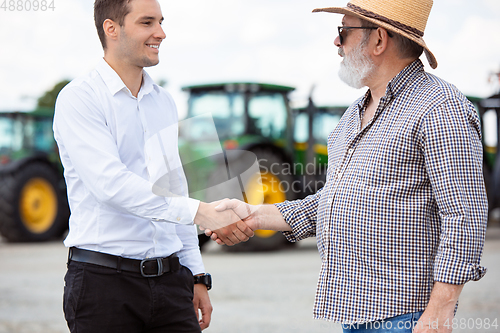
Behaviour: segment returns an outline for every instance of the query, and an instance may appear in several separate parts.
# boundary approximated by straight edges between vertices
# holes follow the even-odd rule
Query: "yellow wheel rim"
[[[268,172],[261,172],[260,177],[261,183],[259,183],[258,175],[252,178],[247,187],[246,196],[248,203],[253,205],[266,204],[272,204],[282,202],[286,200],[286,195],[283,191],[282,185],[278,177]],[[268,230],[255,230],[255,235],[261,238],[268,238],[276,234],[276,231]]]
[[[21,191],[20,202],[20,211],[21,219],[26,228],[31,232],[39,234],[46,232],[53,224],[57,214],[57,197],[54,188],[49,182],[42,178],[33,178],[27,182]]]

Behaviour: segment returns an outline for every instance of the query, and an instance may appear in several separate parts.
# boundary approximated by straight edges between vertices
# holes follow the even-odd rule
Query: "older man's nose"
[[[338,47],[342,46],[341,45],[340,41],[340,37],[338,36],[337,36],[334,41],[334,44]]]

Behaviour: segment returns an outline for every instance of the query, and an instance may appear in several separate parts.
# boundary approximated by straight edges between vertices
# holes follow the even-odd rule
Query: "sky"
[[[295,105],[304,104],[313,86],[313,99],[317,105],[349,105],[367,89],[356,90],[342,83],[337,75],[341,60],[333,43],[343,15],[328,13],[310,13],[316,7],[346,6],[347,0],[176,0],[159,0],[165,19],[163,27],[167,36],[160,47],[160,65],[146,69],[155,81],[167,80],[166,88],[175,98],[181,118],[185,115],[188,95],[180,90],[183,85],[227,81],[248,81],[265,82],[292,86],[297,89],[290,97]],[[93,0],[47,0],[56,8],[36,11],[0,9],[0,110],[28,110],[34,106],[37,98],[63,79],[72,79],[90,72],[104,55],[93,23]],[[423,57],[427,70],[455,85],[467,95],[486,97],[496,93],[500,88],[497,80],[491,80],[492,73],[500,71],[500,0],[435,0],[426,28],[424,40],[437,58],[439,66],[433,71]]]

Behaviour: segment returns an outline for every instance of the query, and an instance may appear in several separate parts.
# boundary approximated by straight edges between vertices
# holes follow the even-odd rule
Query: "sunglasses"
[[[377,27],[358,27],[342,26],[338,26],[338,33],[339,37],[340,45],[342,45],[345,37],[346,36],[348,31],[352,29],[362,29],[375,30],[379,28]]]

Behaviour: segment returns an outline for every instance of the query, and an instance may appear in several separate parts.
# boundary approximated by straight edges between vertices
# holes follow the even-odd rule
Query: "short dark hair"
[[[125,17],[130,11],[129,5],[132,0],[95,0],[94,7],[94,19],[99,38],[104,49],[106,49],[106,36],[104,31],[103,24],[106,19],[109,19],[117,23],[121,26],[123,26]]]
[[[394,42],[398,51],[400,58],[405,59],[409,58],[416,59],[422,55],[424,48],[415,42],[403,36],[392,31],[387,30],[390,38],[394,38]],[[361,27],[380,27],[375,24],[365,20],[361,19]],[[366,43],[372,30],[364,30],[364,38],[362,42]]]

